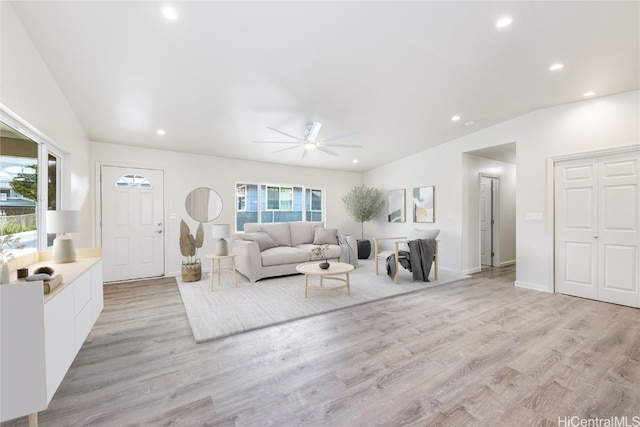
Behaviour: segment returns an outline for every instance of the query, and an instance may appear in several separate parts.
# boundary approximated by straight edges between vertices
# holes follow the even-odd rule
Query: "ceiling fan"
[[[296,141],[253,141],[259,143],[270,143],[291,144],[292,146],[277,150],[272,153],[275,153],[294,149],[302,147],[304,150],[301,158],[307,157],[309,151],[315,149],[336,156],[340,154],[328,147],[362,148],[362,145],[348,144],[336,144],[327,142],[355,135],[359,132],[352,132],[335,136],[322,138],[317,138],[322,124],[321,122],[313,122],[305,125],[306,133],[303,139],[271,127],[266,128],[291,138]]]

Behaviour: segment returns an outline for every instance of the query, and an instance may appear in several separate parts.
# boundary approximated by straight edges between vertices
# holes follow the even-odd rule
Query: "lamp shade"
[[[214,239],[217,239],[216,246],[215,255],[221,256],[225,256],[229,255],[228,243],[225,239],[230,237],[230,224],[213,224],[212,229],[212,235]]]
[[[224,238],[228,238],[231,236],[230,233],[230,225],[228,224],[213,224],[212,227],[212,237],[215,239]]]
[[[46,212],[46,228],[48,233],[60,233],[60,235],[54,239],[53,243],[52,260],[56,263],[63,263],[74,262],[76,259],[76,253],[72,238],[64,233],[71,233],[79,231],[79,212],[71,210],[51,210]]]
[[[69,233],[78,232],[80,227],[79,215],[79,211],[69,210],[50,210],[46,212],[46,228],[48,233]]]

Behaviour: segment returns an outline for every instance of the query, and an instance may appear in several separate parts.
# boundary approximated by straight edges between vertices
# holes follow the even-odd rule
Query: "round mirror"
[[[210,222],[216,219],[220,214],[222,210],[222,200],[217,192],[209,188],[204,187],[200,187],[191,191],[186,198],[185,203],[185,207],[188,214],[194,220],[201,222]]]

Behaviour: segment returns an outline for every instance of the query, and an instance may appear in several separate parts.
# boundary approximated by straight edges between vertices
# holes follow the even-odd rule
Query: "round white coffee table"
[[[349,274],[354,268],[354,266],[350,264],[338,262],[331,262],[329,269],[321,269],[319,266],[320,262],[316,261],[301,264],[296,267],[296,271],[305,275],[305,298],[307,298],[307,289],[330,290],[336,290],[346,288],[350,296],[350,289]],[[319,276],[320,280],[319,286],[315,286],[309,285],[309,276]],[[341,285],[329,286],[324,286],[324,280],[333,280],[342,283]],[[346,277],[335,277],[339,275],[343,275]]]

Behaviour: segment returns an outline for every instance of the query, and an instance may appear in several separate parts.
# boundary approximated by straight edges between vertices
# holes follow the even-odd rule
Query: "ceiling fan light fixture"
[[[312,142],[308,142],[304,143],[304,148],[307,150],[315,149],[316,148],[316,144]]]

